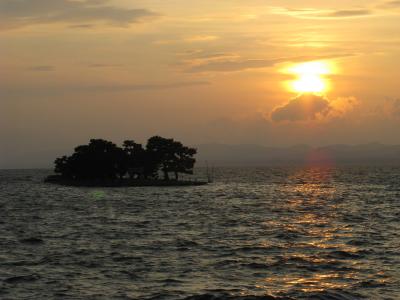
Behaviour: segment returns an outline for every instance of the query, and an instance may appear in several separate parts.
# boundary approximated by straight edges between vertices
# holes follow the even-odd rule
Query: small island
[[[77,146],[71,156],[63,156],[55,160],[55,173],[58,175],[51,175],[46,178],[44,182],[70,186],[101,187],[151,186],[190,186],[205,185],[209,181],[187,180],[179,180],[179,174],[193,174],[193,169],[196,161],[194,156],[197,152],[196,149],[185,146],[180,142],[170,139],[158,136],[154,136],[148,139],[145,149],[142,145],[131,140],[124,141],[121,148],[112,142],[101,139],[91,139],[89,144]],[[172,173],[173,177],[169,177]]]

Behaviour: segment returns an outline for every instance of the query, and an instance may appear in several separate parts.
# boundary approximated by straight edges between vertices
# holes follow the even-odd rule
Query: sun
[[[322,78],[318,76],[313,74],[309,75],[310,74],[304,75],[302,74],[299,78],[299,79],[293,82],[292,85],[293,90],[297,92],[306,93],[304,92],[313,93],[321,93],[325,91],[326,89],[326,82]]]
[[[286,73],[296,76],[296,79],[288,83],[291,90],[295,92],[302,93],[322,93],[327,91],[329,87],[329,83],[325,76],[333,73],[333,67],[329,63],[322,61],[315,61],[311,62],[307,62],[294,65],[286,69]]]

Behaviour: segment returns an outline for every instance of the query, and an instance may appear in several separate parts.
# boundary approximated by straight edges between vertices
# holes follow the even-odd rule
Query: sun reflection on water
[[[257,285],[265,290],[286,293],[291,290],[301,291],[307,293],[323,291],[329,289],[346,289],[360,276],[355,272],[346,271],[349,266],[354,269],[361,268],[356,260],[359,251],[357,247],[338,242],[338,239],[349,239],[353,238],[352,228],[344,227],[338,218],[340,214],[340,204],[336,200],[337,191],[335,186],[332,182],[333,167],[329,164],[322,167],[309,167],[298,171],[289,176],[288,180],[291,184],[282,187],[283,194],[292,196],[282,200],[276,218],[265,223],[265,227],[278,229],[282,234],[287,240],[280,259],[274,262],[272,266],[283,265],[292,271],[283,273],[277,272]],[[336,266],[338,270],[333,273],[331,269]],[[303,271],[312,269],[312,273]]]

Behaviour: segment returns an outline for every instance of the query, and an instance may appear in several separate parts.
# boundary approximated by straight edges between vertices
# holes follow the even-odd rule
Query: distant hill
[[[311,163],[312,164],[333,164],[337,163],[342,164],[400,164],[400,145],[385,145],[377,143],[359,145],[333,145],[322,147],[313,147],[305,145],[300,145],[289,147],[267,147],[256,145],[236,145],[214,144],[203,144],[195,146],[198,150],[197,160],[199,164],[203,164],[207,161],[209,164],[218,165],[247,165],[251,166],[258,165],[274,165],[297,164]]]
[[[371,144],[353,145],[333,145],[321,147],[313,147],[305,145],[298,145],[290,147],[268,147],[257,145],[251,145],[245,144],[237,145],[215,144],[205,144],[193,145],[199,150],[196,156],[197,162],[197,166],[204,166],[206,161],[209,165],[220,166],[256,166],[279,165],[302,164],[347,164],[390,165],[388,164],[400,165],[400,145],[385,145],[377,143],[369,143]],[[15,168],[53,168],[54,159],[69,152],[65,150],[52,150],[54,151],[32,152],[27,151],[25,152],[0,153],[0,169]]]

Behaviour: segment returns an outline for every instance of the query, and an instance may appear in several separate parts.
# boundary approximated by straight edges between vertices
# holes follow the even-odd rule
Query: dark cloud
[[[278,122],[287,121],[295,122],[298,121],[307,121],[324,120],[341,117],[348,112],[351,111],[358,102],[355,98],[351,97],[343,98],[339,98],[334,101],[332,101],[322,96],[310,93],[305,93],[294,98],[282,106],[277,107],[272,111],[270,116],[272,121]]]
[[[195,51],[179,54],[182,56],[184,56],[192,59],[207,60],[225,59],[226,60],[228,58],[237,57],[238,55],[230,53],[220,52],[207,52],[200,50],[199,51]]]
[[[94,64],[89,64],[88,67],[91,68],[106,68],[121,67],[124,65],[120,64],[108,64],[96,63],[92,63]]]
[[[38,72],[48,72],[53,71],[56,69],[53,66],[43,65],[39,66],[33,66],[28,68],[28,70]]]
[[[192,67],[187,70],[189,72],[211,72],[209,71],[218,72],[231,72],[257,68],[263,68],[272,66],[277,62],[276,60],[254,59],[247,59],[245,60],[240,60],[218,61],[210,61],[210,62],[198,65]]]
[[[72,28],[87,29],[92,28],[96,25],[92,24],[73,24],[75,25],[71,25],[68,27]]]
[[[270,67],[275,65],[275,64],[287,62],[299,62],[338,58],[352,56],[356,54],[350,53],[334,53],[330,54],[315,56],[301,56],[281,58],[267,59],[242,59],[238,58],[234,59],[227,59],[205,60],[203,63],[191,65],[186,68],[186,71],[190,73],[205,72],[231,72],[242,71],[252,69],[257,69]]]
[[[334,10],[325,10],[313,8],[303,9],[277,7],[272,10],[278,14],[284,14],[300,18],[320,19],[349,18],[354,18],[363,17],[374,16],[379,14],[380,10],[396,10],[396,13],[400,7],[400,0],[388,0],[369,7],[361,7],[348,9]]]
[[[394,1],[388,1],[380,5],[381,8],[391,9],[400,8],[400,1],[396,1],[398,0]]]
[[[330,105],[328,100],[321,96],[316,95],[312,94],[304,94],[292,99],[287,103],[282,106],[276,108],[272,111],[271,115],[271,119],[276,122],[283,121],[304,121],[313,120],[317,119],[319,115],[326,115],[330,109]]]
[[[197,55],[197,58],[202,59],[209,59],[222,58],[231,57],[235,55],[233,54],[226,53],[220,52],[222,53],[208,53],[210,54],[205,53],[200,55]]]
[[[141,21],[145,18],[157,16],[156,14],[146,9],[130,9],[118,7],[108,4],[109,0],[89,0],[83,1],[61,0],[0,0],[0,29],[18,27],[35,24],[51,23],[60,22],[69,23],[104,22],[110,23],[117,26],[124,26]]]
[[[352,17],[367,16],[373,14],[373,12],[369,10],[365,9],[354,9],[352,10],[340,10],[334,11],[330,13],[323,15],[320,16],[325,17],[334,17],[341,18]]]

